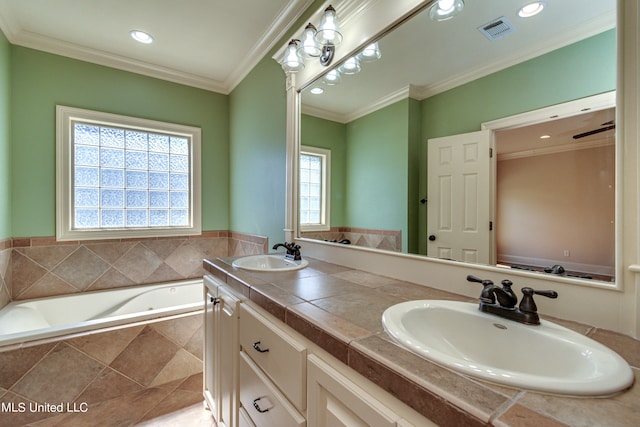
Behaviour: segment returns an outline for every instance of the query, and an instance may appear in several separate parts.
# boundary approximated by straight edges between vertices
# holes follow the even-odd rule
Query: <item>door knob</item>
[[[434,241],[436,240],[436,236],[432,234],[433,235],[429,235],[428,238],[429,241]]]

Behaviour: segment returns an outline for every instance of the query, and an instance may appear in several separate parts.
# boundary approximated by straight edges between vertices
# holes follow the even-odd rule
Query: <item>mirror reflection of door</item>
[[[476,263],[488,264],[493,262],[490,245],[491,221],[490,172],[490,145],[491,131],[485,130],[469,133],[432,139],[428,140],[428,169],[429,173],[427,206],[428,232],[427,255],[434,257]]]
[[[615,107],[555,120],[495,131],[482,131],[428,140],[428,255],[444,259],[493,264],[514,268],[608,281],[614,280],[615,252]],[[497,158],[488,157],[494,139]]]

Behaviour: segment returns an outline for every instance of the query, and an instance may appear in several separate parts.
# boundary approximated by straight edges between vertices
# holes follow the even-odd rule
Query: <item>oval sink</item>
[[[257,255],[243,257],[233,261],[232,266],[243,269],[253,271],[275,272],[290,271],[301,269],[308,265],[308,261],[304,259],[296,261],[285,258],[284,255],[278,254],[273,254],[269,255],[265,254]]]
[[[549,393],[579,396],[605,396],[627,388],[633,383],[634,375],[626,361],[611,349],[589,338],[554,323],[542,320],[540,325],[530,326],[479,311],[476,304],[452,301],[430,300],[419,300],[400,303],[389,308],[383,313],[382,320],[384,328],[391,337],[407,349],[440,365],[470,376],[512,387]]]

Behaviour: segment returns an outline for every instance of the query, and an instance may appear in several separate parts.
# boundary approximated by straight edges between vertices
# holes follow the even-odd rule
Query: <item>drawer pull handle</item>
[[[221,302],[220,298],[210,296],[210,302],[213,303],[214,306],[219,304]]]
[[[262,349],[260,346],[261,341],[258,341],[253,343],[253,348],[257,351],[261,353],[269,352],[269,349]]]
[[[256,398],[255,400],[254,398],[253,404],[254,408],[260,413],[264,413],[268,412],[270,408],[264,409],[260,408],[259,404],[258,402],[263,398]]]

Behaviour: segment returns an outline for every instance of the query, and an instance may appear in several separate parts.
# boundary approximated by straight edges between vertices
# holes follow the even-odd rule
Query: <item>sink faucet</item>
[[[558,293],[552,290],[535,290],[529,287],[523,287],[520,291],[524,294],[517,309],[515,306],[517,302],[517,297],[511,288],[513,283],[509,280],[505,280],[501,281],[502,287],[497,286],[490,280],[484,280],[468,274],[467,281],[480,283],[484,286],[479,298],[480,302],[479,309],[484,312],[495,314],[499,316],[525,324],[536,325],[540,324],[540,319],[537,311],[537,307],[533,298],[534,294],[541,295],[550,298],[558,298]]]
[[[287,258],[292,259],[297,261],[302,259],[301,257],[300,250],[301,246],[296,244],[293,242],[286,242],[280,243],[275,244],[272,248],[274,251],[280,247],[284,247],[287,252],[285,256]]]

